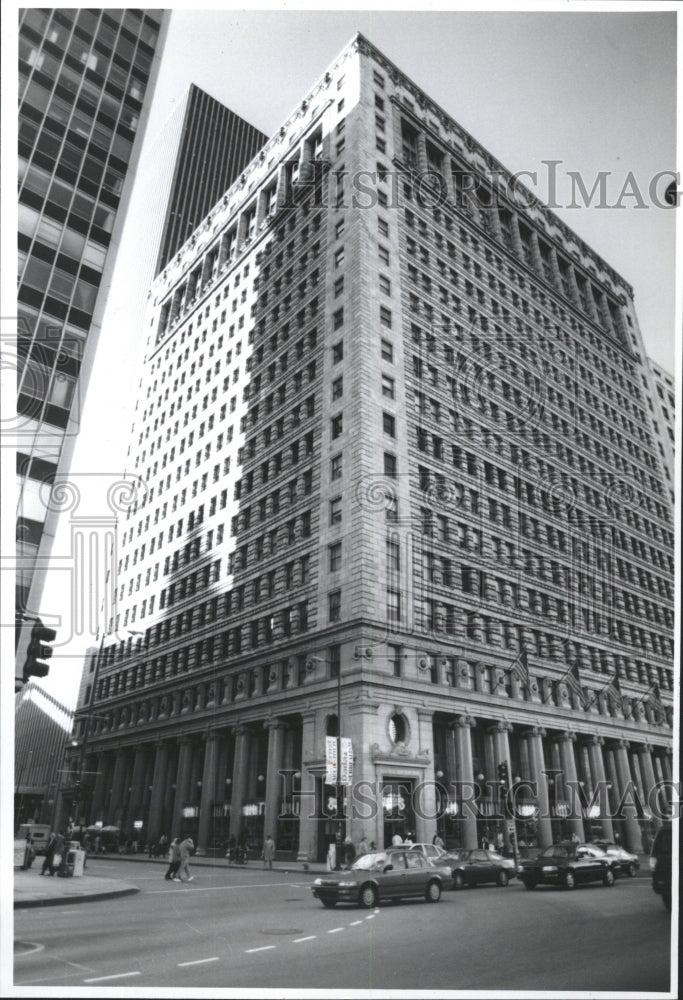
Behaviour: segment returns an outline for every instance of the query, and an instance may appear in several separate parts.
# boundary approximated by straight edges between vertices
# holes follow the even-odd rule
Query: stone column
[[[643,805],[652,815],[652,822],[657,829],[663,824],[661,818],[657,813],[662,810],[659,802],[659,797],[654,791],[657,785],[653,763],[653,747],[649,744],[642,744],[637,748],[642,780]],[[656,811],[652,811],[651,802],[659,807]]]
[[[196,854],[205,855],[210,840],[212,807],[216,797],[216,783],[218,748],[218,733],[214,730],[210,730],[205,737],[205,745],[199,818]]]
[[[532,779],[537,785],[537,801],[539,813],[538,823],[539,847],[544,848],[552,844],[552,830],[550,816],[547,780],[544,772],[545,766],[544,761],[542,740],[546,730],[535,726],[524,734],[528,744],[529,760],[531,767]]]
[[[436,806],[434,760],[433,717],[433,712],[417,708],[419,749],[421,753],[428,754],[428,763],[424,770],[422,779],[424,783],[418,800],[419,810],[416,810],[415,823],[416,827],[414,840],[419,843],[430,843],[436,831]]]
[[[245,796],[248,773],[247,774],[251,736],[250,730],[245,727],[237,727],[234,732],[236,741],[233,768],[232,793],[230,825],[230,836],[238,836],[241,830],[242,818],[242,807]]]
[[[267,721],[264,725],[268,732],[268,745],[265,796],[264,829],[264,838],[270,834],[273,838],[277,850],[277,823],[283,780],[279,772],[283,765],[284,731],[285,727],[281,720],[275,718]]]
[[[471,731],[475,724],[475,720],[469,715],[458,716],[452,729],[457,745],[457,781],[461,782],[467,798],[472,799],[474,794],[470,790],[474,784]],[[465,806],[462,813],[464,847],[469,849],[478,848],[476,814],[473,807]]]
[[[607,781],[605,771],[602,748],[604,740],[597,735],[588,738],[589,757],[593,788],[606,789]],[[601,809],[601,822],[603,839],[614,842],[614,831],[611,818],[609,814],[610,797],[602,790],[600,795]]]
[[[576,834],[580,841],[584,841],[585,837],[584,823],[581,814],[581,806],[578,800],[578,780],[574,750],[574,743],[576,739],[576,734],[570,731],[566,731],[559,734],[558,740],[560,753],[560,760],[565,790],[570,782],[573,789],[565,792],[566,799],[570,804],[570,812],[568,818],[568,822],[572,835]]]
[[[110,775],[111,767],[111,761],[109,755],[105,753],[100,753],[97,758],[97,774],[95,780],[91,802],[89,821],[91,824],[102,818],[101,815],[106,797]]]
[[[110,798],[105,809],[105,814],[109,822],[115,825],[118,813],[122,805],[124,794],[124,784],[126,776],[127,758],[127,752],[126,748],[118,748],[115,753],[115,759]]]
[[[155,844],[164,831],[161,827],[163,819],[163,806],[167,791],[167,780],[169,745],[161,740],[155,747],[155,755],[152,782],[152,789],[149,812],[148,827],[148,839]]]
[[[511,764],[508,733],[512,730],[512,724],[506,721],[502,721],[489,728],[493,738],[495,761],[496,767],[494,777],[497,778],[497,765],[506,762],[510,772]],[[504,844],[507,851],[511,850],[511,844],[507,822],[507,811],[505,807],[507,787],[503,788],[499,786],[498,801],[503,817],[502,821]]]
[[[134,825],[135,821],[142,818],[139,814],[144,794],[144,785],[146,758],[146,750],[144,746],[138,745],[135,749],[134,761],[131,782],[131,790],[129,802],[128,821],[128,831],[121,831],[132,838],[136,836]]]
[[[171,839],[180,835],[182,822],[182,809],[187,799],[191,775],[192,741],[188,738],[184,738],[180,741],[180,745],[176,778],[176,785],[173,809],[171,820],[171,829],[168,834]]]
[[[300,795],[299,836],[299,845],[297,860],[304,862],[315,860],[317,853],[317,823],[315,817],[315,777],[306,766],[305,760],[315,758],[315,712],[310,712],[302,715],[302,757]]]
[[[629,744],[625,741],[621,740],[615,742],[612,746],[619,789],[619,801],[626,795],[627,799],[634,797],[627,792],[633,786],[628,757],[628,750]],[[642,852],[642,841],[641,832],[637,817],[635,806],[626,804],[622,807],[625,823],[626,846],[628,850],[637,853]]]

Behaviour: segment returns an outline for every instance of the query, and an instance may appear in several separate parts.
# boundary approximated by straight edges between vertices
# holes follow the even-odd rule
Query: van
[[[51,829],[49,824],[25,823],[20,825],[15,835],[15,840],[26,840],[29,836],[36,855],[44,855]]]
[[[672,864],[671,860],[672,848],[672,831],[671,824],[667,823],[656,832],[651,851],[650,860],[650,867],[652,871],[652,887],[654,892],[662,897],[665,906],[670,912],[671,908],[672,886]]]

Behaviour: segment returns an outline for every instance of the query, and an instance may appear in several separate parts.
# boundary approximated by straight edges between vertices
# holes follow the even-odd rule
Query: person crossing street
[[[189,882],[193,881],[193,876],[190,875],[189,866],[189,859],[194,850],[194,844],[192,839],[188,837],[180,843],[179,849],[180,855],[180,864],[177,872],[177,876],[174,877],[174,881],[185,881]],[[186,877],[183,879],[183,872]]]

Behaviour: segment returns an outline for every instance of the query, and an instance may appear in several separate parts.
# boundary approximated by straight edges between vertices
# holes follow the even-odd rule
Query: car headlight
[[[318,886],[322,884],[322,879],[320,878],[316,878],[313,884],[317,886]]]
[[[654,870],[656,867],[656,858],[650,856],[649,860],[649,864],[651,869]]]
[[[558,871],[557,866],[543,866],[542,869],[543,872],[554,872]]]

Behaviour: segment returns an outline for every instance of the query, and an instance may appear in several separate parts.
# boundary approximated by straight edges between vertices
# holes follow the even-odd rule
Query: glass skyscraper
[[[167,13],[160,10],[86,9],[30,9],[20,10],[19,39],[18,374],[17,427],[17,471],[19,482],[17,518],[17,611],[35,614],[39,603],[58,513],[49,509],[50,487],[58,474],[67,472],[79,424],[80,408],[92,363],[106,297],[104,293],[114,261],[166,31]]]

